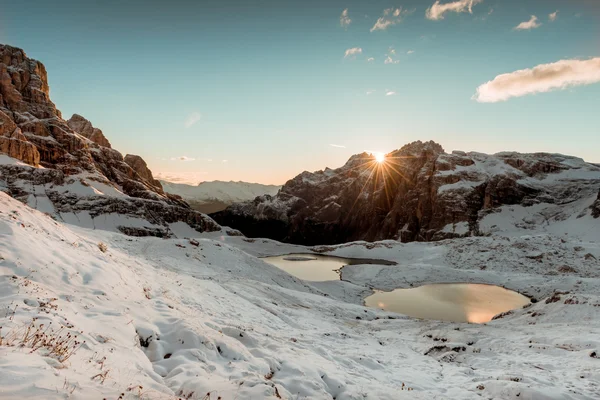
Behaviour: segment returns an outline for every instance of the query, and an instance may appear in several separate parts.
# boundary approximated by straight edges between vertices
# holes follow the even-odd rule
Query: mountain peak
[[[123,155],[112,147],[102,131],[81,115],[75,113],[68,121],[64,120],[49,96],[50,91],[45,67],[38,61],[28,58],[22,49],[6,45],[0,45],[0,151],[21,162],[0,163],[0,184],[9,194],[33,205],[44,204],[45,211],[64,219],[67,214],[79,221],[77,214],[83,212],[93,219],[102,215],[111,214],[123,215],[113,228],[129,234],[163,236],[172,234],[169,224],[183,220],[196,230],[215,230],[221,228],[207,217],[190,209],[188,205],[178,197],[165,193],[160,183],[154,178],[145,161],[138,155]]]

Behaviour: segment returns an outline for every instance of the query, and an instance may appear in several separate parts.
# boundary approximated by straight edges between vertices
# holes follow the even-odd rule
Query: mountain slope
[[[438,143],[418,141],[386,155],[384,163],[377,163],[372,155],[365,153],[352,156],[344,166],[335,170],[327,169],[313,173],[304,172],[286,183],[276,196],[263,196],[253,201],[236,204],[221,212],[210,215],[220,224],[233,227],[250,237],[265,237],[300,244],[316,244],[341,243],[356,240],[396,239],[405,242],[438,240],[446,238],[486,234],[478,222],[501,205],[516,204],[527,206],[546,204],[552,209],[582,199],[586,205],[576,213],[592,212],[598,217],[598,205],[592,205],[600,190],[600,167],[571,156],[544,153],[524,154],[509,152],[488,155],[474,152],[468,153],[457,151],[447,155]],[[551,219],[561,218],[560,213],[546,216]]]
[[[275,195],[281,187],[277,185],[265,185],[256,183],[238,182],[225,182],[221,181],[203,182],[195,186],[164,181],[160,181],[165,192],[179,196],[185,200],[192,208],[205,213],[211,213],[223,210],[234,203],[247,201],[266,194],[271,195]]]
[[[551,224],[557,235],[508,226],[523,211],[520,206],[502,208],[502,230],[487,237],[449,240],[441,243],[360,242],[315,249],[336,256],[394,260],[399,266],[353,265],[342,270],[344,281],[305,283],[249,254],[283,254],[295,251],[310,253],[312,249],[272,242],[202,233],[194,244],[182,239],[129,238],[118,233],[63,224],[0,192],[0,397],[10,399],[205,399],[213,400],[308,399],[373,400],[422,399],[539,398],[557,400],[595,399],[600,378],[597,367],[600,344],[600,276],[597,262],[600,252],[592,216]],[[501,284],[535,297],[539,302],[482,325],[421,320],[362,306],[362,302],[373,286],[385,289],[435,282],[455,281]],[[33,339],[25,339],[28,326],[41,327],[50,338],[78,335],[68,358],[53,352],[51,343],[33,346]],[[573,223],[588,226],[588,232],[576,232]]]
[[[160,183],[154,179],[144,160],[136,155],[123,155],[112,147],[101,131],[84,118],[76,114],[66,122],[49,97],[49,88],[46,70],[42,63],[27,57],[23,50],[0,44],[0,154],[0,182],[0,189],[14,197],[59,219],[86,226],[117,230],[127,234],[165,236],[174,235],[171,224],[184,223],[198,231],[221,229],[213,220],[193,210],[180,198],[164,192]]]

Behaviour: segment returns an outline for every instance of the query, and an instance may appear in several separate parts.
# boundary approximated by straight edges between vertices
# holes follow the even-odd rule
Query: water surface
[[[317,254],[286,254],[288,255],[266,257],[261,259],[301,279],[309,281],[328,281],[340,279],[340,269],[347,265],[368,264],[391,265],[395,265],[396,263],[384,260],[346,258],[340,257]]]
[[[490,321],[496,315],[511,310],[521,308],[531,302],[528,298],[518,293],[497,286],[482,284],[452,283],[426,285],[415,288],[405,289],[397,289],[390,292],[383,292],[379,291],[365,299],[365,304],[370,307],[374,307],[418,318],[431,319],[446,321],[481,323]]]

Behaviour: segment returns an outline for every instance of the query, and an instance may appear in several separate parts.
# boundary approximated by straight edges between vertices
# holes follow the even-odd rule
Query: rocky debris
[[[63,120],[61,114],[50,100],[47,74],[43,64],[27,57],[23,50],[8,45],[0,45],[0,152],[24,163],[0,163],[0,188],[14,197],[35,207],[39,198],[43,197],[50,202],[58,214],[86,212],[93,217],[105,214],[114,213],[147,220],[154,226],[145,230],[138,227],[118,227],[123,233],[169,236],[168,224],[182,221],[199,231],[221,229],[216,223],[204,215],[194,211],[178,196],[166,194],[141,157],[132,155],[124,156],[112,147],[100,129],[93,127],[92,123],[76,113],[67,121]],[[88,190],[80,189],[93,186]]]
[[[101,146],[111,148],[110,142],[106,139],[101,130],[92,126],[91,122],[78,114],[74,114],[67,122],[68,126],[74,131],[96,143]]]
[[[449,238],[487,234],[480,229],[480,220],[504,205],[530,206],[545,203],[559,206],[595,195],[600,187],[600,168],[575,157],[543,153],[526,154],[514,153],[500,153],[493,155],[471,152],[455,151],[448,155],[438,143],[416,141],[388,154],[384,163],[377,163],[373,155],[366,153],[353,155],[342,168],[302,173],[286,183],[276,196],[259,196],[252,201],[236,204],[223,211],[211,215],[220,224],[238,229],[248,237],[265,237],[277,240],[306,245],[343,243],[348,241],[395,239],[403,242],[440,240]],[[557,219],[566,217],[558,213],[545,217]]]

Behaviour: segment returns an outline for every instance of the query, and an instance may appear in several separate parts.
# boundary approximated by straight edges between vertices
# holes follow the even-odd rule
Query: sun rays
[[[406,160],[414,158],[414,156],[394,156],[380,152],[367,152],[365,156],[360,158],[362,162],[343,172],[347,174],[355,170],[360,170],[357,179],[359,182],[367,176],[358,193],[349,211],[352,212],[359,201],[360,198],[367,197],[371,197],[370,201],[385,201],[377,207],[387,212],[391,206],[397,189],[402,181],[408,182],[409,180],[402,172]],[[385,193],[384,199],[372,197],[375,193],[383,189]]]

